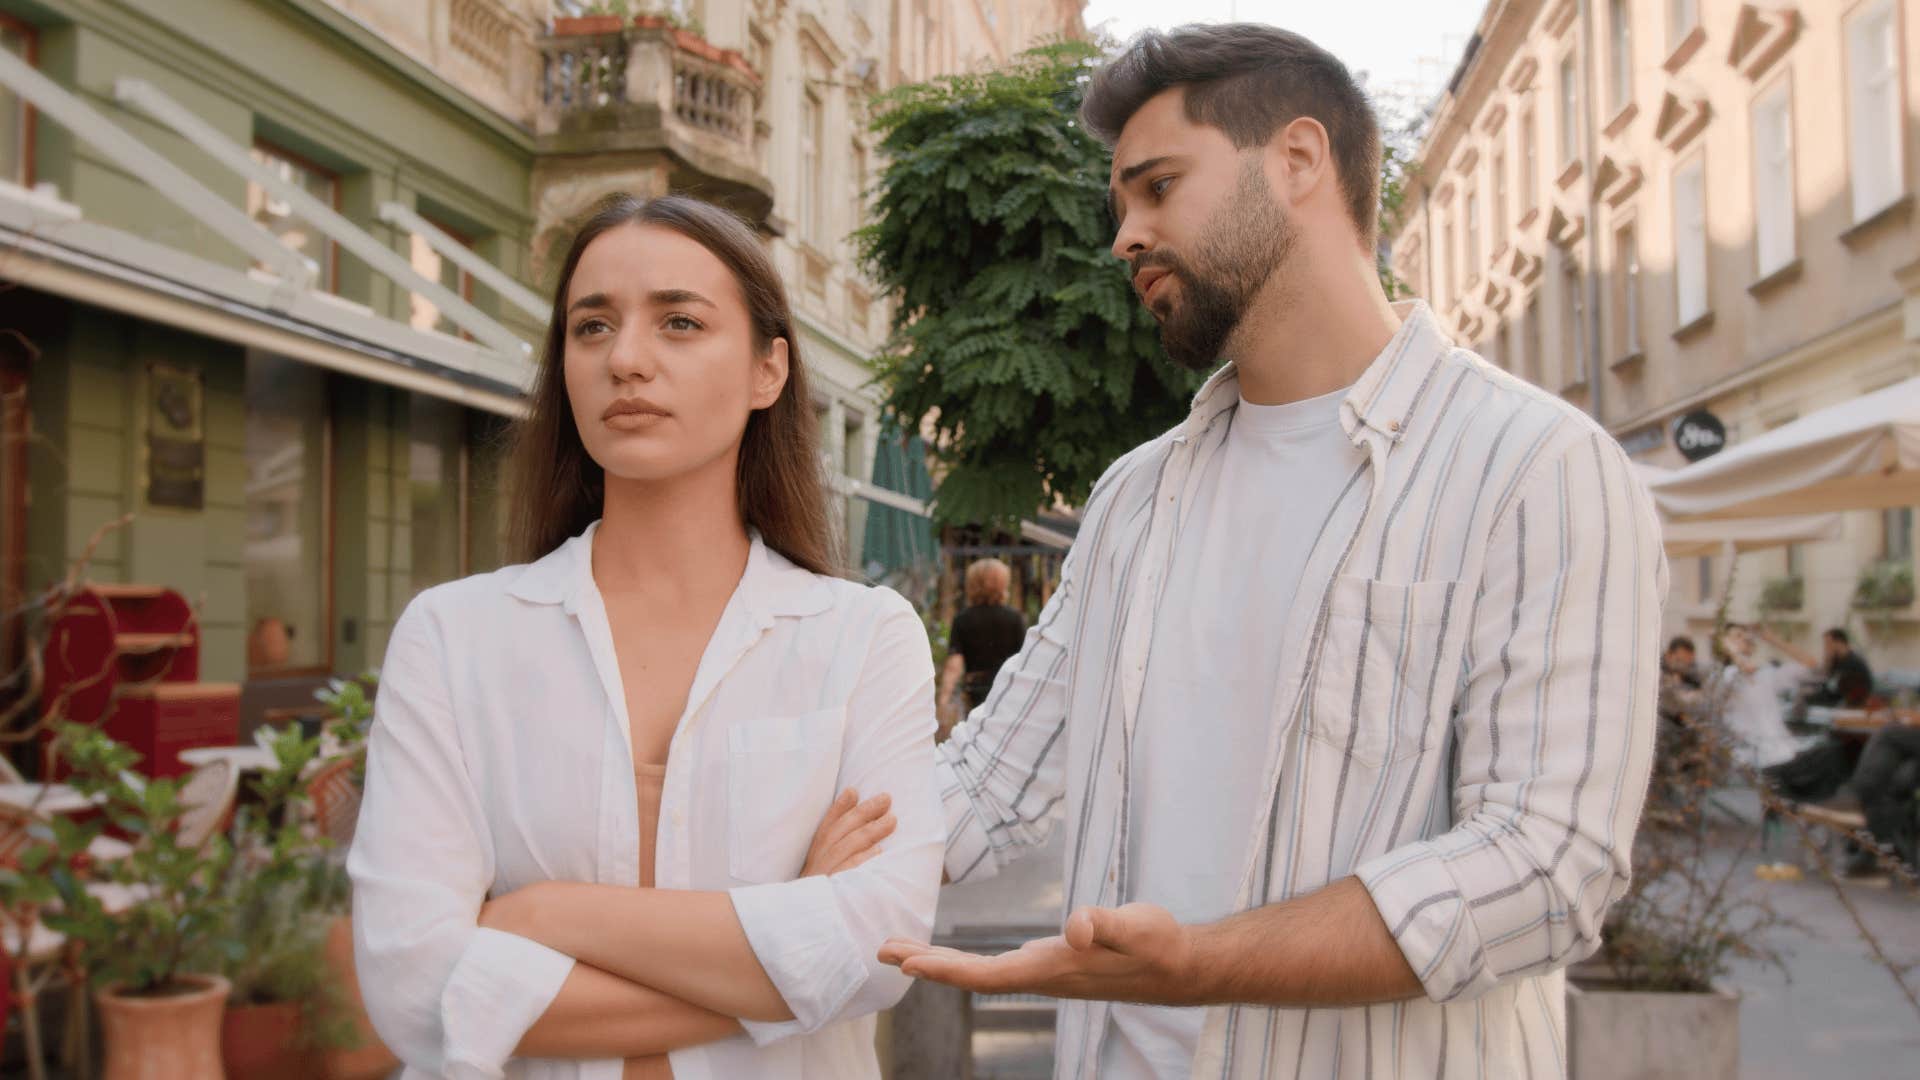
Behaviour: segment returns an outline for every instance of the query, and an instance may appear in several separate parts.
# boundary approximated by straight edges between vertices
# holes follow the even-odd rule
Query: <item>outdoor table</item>
[[[94,803],[69,785],[19,782],[0,784],[0,804],[47,815],[76,813],[90,809]]]
[[[180,760],[196,768],[211,764],[217,761],[227,761],[237,772],[266,771],[277,767],[277,761],[271,749],[256,745],[247,746],[201,747],[180,751]]]

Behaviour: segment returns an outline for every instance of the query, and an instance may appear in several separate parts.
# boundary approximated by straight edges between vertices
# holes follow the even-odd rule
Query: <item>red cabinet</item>
[[[232,745],[238,740],[238,684],[199,682],[200,631],[191,607],[177,591],[155,586],[91,584],[81,588],[52,626],[46,646],[42,710],[76,722],[96,724],[143,755],[142,770],[152,776],[175,776],[188,770],[177,754],[191,747]],[[45,775],[56,778],[59,772],[49,761]]]

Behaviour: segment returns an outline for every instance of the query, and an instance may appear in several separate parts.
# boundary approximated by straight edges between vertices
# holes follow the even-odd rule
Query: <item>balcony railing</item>
[[[599,29],[606,24],[587,18],[565,21],[540,42],[542,58],[538,131],[542,136],[574,130],[633,129],[655,114],[668,135],[696,140],[706,151],[722,153],[737,163],[757,164],[755,119],[761,87],[760,80],[739,53],[715,47],[693,33],[644,20],[626,28]]]

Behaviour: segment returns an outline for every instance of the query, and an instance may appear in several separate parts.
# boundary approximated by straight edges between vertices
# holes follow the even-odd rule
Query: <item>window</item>
[[[249,351],[245,375],[246,523],[243,559],[245,565],[248,670],[252,673],[325,670],[331,667],[330,569],[327,558],[330,517],[329,435],[326,376],[322,369],[270,354]]]
[[[1559,70],[1559,162],[1563,168],[1575,162],[1579,155],[1578,140],[1580,120],[1580,110],[1577,63],[1575,54],[1570,52],[1562,59]]]
[[[1803,578],[1805,573],[1804,545],[1796,543],[1786,545],[1786,569],[1789,577]]]
[[[1463,246],[1465,265],[1462,277],[1464,281],[1471,282],[1477,280],[1481,267],[1479,243],[1480,224],[1477,188],[1468,187],[1465,197],[1465,211],[1463,221],[1464,239]]]
[[[416,234],[410,236],[410,265],[423,276],[438,283],[462,299],[471,300],[473,295],[473,280],[470,274],[433,249],[424,236]],[[446,334],[461,335],[460,330],[427,296],[412,294],[409,324],[416,329],[432,329]],[[435,222],[431,222],[452,239],[470,249],[474,246],[472,240],[455,230]]]
[[[411,510],[411,584],[413,593],[466,574],[469,560],[466,542],[467,494],[466,422],[461,406],[432,396],[413,394],[410,401],[408,482]]]
[[[817,245],[824,241],[827,231],[822,220],[824,214],[825,190],[822,155],[824,144],[824,104],[809,91],[801,95],[801,162],[799,224],[802,237]]]
[[[1714,575],[1713,558],[1709,556],[1701,556],[1698,562],[1698,576],[1697,599],[1703,603],[1711,601],[1714,595]]]
[[[1539,384],[1543,367],[1544,337],[1543,319],[1537,291],[1530,299],[1526,309],[1526,331],[1527,339],[1526,352],[1523,358],[1524,370],[1518,372],[1529,382]]]
[[[1586,345],[1584,332],[1586,309],[1582,277],[1578,263],[1570,255],[1562,257],[1560,310],[1561,348],[1562,354],[1572,366],[1571,378],[1562,379],[1568,385],[1587,382],[1588,375],[1585,350]]]
[[[1854,221],[1864,221],[1894,202],[1902,195],[1902,118],[1893,0],[1878,0],[1865,6],[1849,23],[1846,36],[1852,183],[1852,204]]]
[[[1668,48],[1669,52],[1677,48],[1681,41],[1698,25],[1698,0],[1668,0]]]
[[[1790,83],[1783,81],[1754,104],[1752,122],[1754,131],[1756,251],[1758,275],[1763,278],[1788,265],[1795,258],[1795,201]]]
[[[1695,158],[1676,172],[1674,184],[1675,218],[1677,327],[1687,327],[1708,312],[1707,249],[1702,158]]]
[[[851,148],[852,189],[851,194],[852,200],[851,229],[861,228],[867,223],[868,211],[868,190],[869,178],[866,149],[855,142]]]
[[[1493,233],[1493,243],[1496,250],[1504,248],[1508,241],[1509,215],[1509,183],[1506,152],[1504,148],[1496,152],[1492,160],[1493,180],[1492,207]]]
[[[1520,127],[1522,146],[1521,152],[1522,172],[1520,189],[1523,211],[1532,211],[1537,205],[1539,182],[1537,144],[1537,127],[1534,112],[1530,107],[1523,115]]]
[[[8,87],[0,86],[0,178],[24,186],[33,184],[32,152],[34,113],[31,107]],[[0,46],[30,64],[37,65],[37,36],[31,27],[0,14]]]
[[[1910,507],[1884,510],[1882,515],[1883,541],[1882,559],[1897,562],[1911,562],[1914,555],[1914,510]]]
[[[1631,32],[1627,0],[1609,0],[1609,54],[1608,85],[1610,114],[1617,114],[1629,104],[1632,94],[1632,65]]]
[[[319,267],[317,286],[328,291],[336,289],[337,261],[333,243],[309,223],[295,216],[290,203],[273,197],[263,187],[249,182],[247,194],[247,209],[252,218],[280,239],[284,245],[312,259]],[[337,175],[268,143],[260,142],[253,147],[252,155],[255,161],[266,166],[282,180],[296,186],[329,207],[338,208],[339,183]]]
[[[1443,309],[1450,304],[1448,289],[1453,279],[1452,250],[1450,224],[1444,216],[1436,215],[1435,232],[1440,247],[1434,262],[1434,298],[1437,306]]]
[[[1630,223],[1615,232],[1615,254],[1614,353],[1617,358],[1625,358],[1641,351],[1640,272],[1634,228]]]
[[[1511,372],[1518,369],[1511,351],[1512,345],[1511,323],[1503,319],[1496,332],[1495,346],[1497,350],[1495,362],[1504,369]]]

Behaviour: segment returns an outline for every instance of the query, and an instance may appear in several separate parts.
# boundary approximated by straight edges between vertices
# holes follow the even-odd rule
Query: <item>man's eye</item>
[[[1150,185],[1149,189],[1155,197],[1162,197],[1173,181],[1174,177],[1163,177],[1153,181]]]

